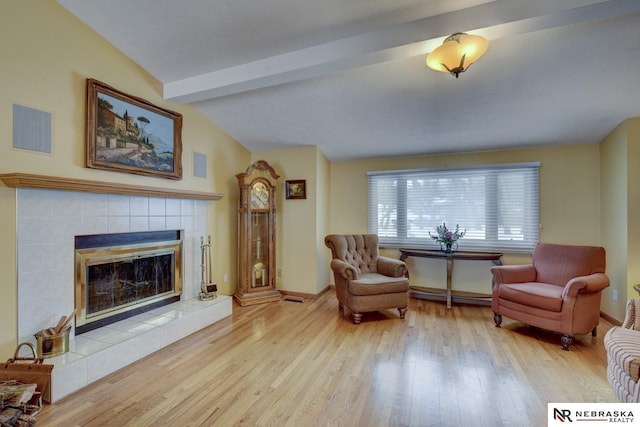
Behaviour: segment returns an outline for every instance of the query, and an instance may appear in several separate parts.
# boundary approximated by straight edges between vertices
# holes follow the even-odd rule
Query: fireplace
[[[21,187],[16,190],[17,310],[17,342],[35,342],[34,333],[42,329],[55,326],[61,316],[69,314],[76,307],[75,296],[75,245],[77,236],[139,233],[180,230],[179,238],[176,232],[154,241],[181,241],[180,254],[176,256],[175,286],[181,287],[180,300],[143,314],[78,335],[72,333],[69,337],[69,353],[46,360],[56,366],[52,372],[51,395],[54,402],[116,371],[232,314],[232,298],[224,294],[211,301],[200,301],[197,297],[201,289],[200,236],[207,236],[207,211],[210,201],[190,198],[159,197],[53,190]],[[100,243],[84,247],[126,246],[133,243]]]
[[[178,229],[167,231],[124,233],[81,236],[75,236],[75,263],[76,267],[75,282],[76,334],[80,334],[170,303],[180,300],[182,280],[181,275],[182,245],[181,233]]]

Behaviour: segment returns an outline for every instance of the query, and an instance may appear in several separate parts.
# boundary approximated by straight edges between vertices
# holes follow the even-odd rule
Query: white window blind
[[[459,224],[461,230],[466,230],[466,235],[459,242],[459,250],[472,250],[515,252],[531,252],[538,241],[539,231],[538,183],[539,163],[521,163],[454,169],[430,169],[368,172],[368,227],[370,233],[378,234],[380,243],[387,246],[427,248],[432,249],[440,247],[428,234],[435,234],[436,226],[445,223],[450,230]]]

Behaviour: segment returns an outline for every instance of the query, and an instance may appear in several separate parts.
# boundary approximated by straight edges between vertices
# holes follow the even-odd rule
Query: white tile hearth
[[[146,356],[226,317],[230,316],[232,311],[232,297],[220,296],[213,301],[201,301],[194,299],[174,303],[151,311],[80,335],[70,340],[69,351],[63,355],[46,359],[46,363],[54,364],[52,375],[51,401],[54,402]]]

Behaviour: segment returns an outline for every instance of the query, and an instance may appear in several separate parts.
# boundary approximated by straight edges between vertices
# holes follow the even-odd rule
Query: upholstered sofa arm
[[[596,273],[586,276],[576,277],[568,282],[564,289],[563,298],[570,296],[576,296],[580,293],[594,293],[599,292],[609,286],[610,282],[609,278],[603,273]]]
[[[491,271],[495,279],[495,284],[506,283],[519,283],[532,282],[536,281],[536,271],[533,265],[529,264],[530,265],[513,265],[495,266],[491,267]]]
[[[404,277],[408,275],[408,270],[406,264],[402,261],[395,259],[379,256],[377,262],[377,267],[378,273],[386,276],[393,277]]]
[[[604,345],[610,361],[614,361],[620,368],[630,376],[633,381],[637,382],[640,376],[640,332],[615,326],[606,333],[604,340]]]
[[[337,259],[332,259],[330,266],[333,272],[348,280],[353,280],[358,279],[359,275],[356,269],[351,265],[344,261]]]
[[[627,301],[626,309],[626,313],[624,321],[621,326],[627,329],[640,330],[640,320],[638,317],[640,314],[640,299],[631,299]]]

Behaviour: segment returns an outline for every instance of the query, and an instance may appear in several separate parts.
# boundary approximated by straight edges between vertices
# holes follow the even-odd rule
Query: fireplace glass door
[[[166,253],[142,257],[126,257],[105,263],[97,261],[95,265],[87,265],[86,308],[87,317],[91,317],[105,312],[143,302],[151,298],[155,298],[164,294],[173,292],[174,278],[173,270],[174,260],[174,253]]]
[[[76,286],[75,290],[76,310],[76,334],[86,332],[92,329],[180,300],[182,288],[182,240],[157,241],[120,245],[92,247],[78,247],[78,240],[86,240],[92,243],[97,239],[93,236],[77,236],[76,241]],[[117,241],[139,239],[144,239],[146,234],[138,233],[115,235]],[[163,237],[167,232],[152,232]],[[103,243],[104,237],[100,236],[99,243]]]

